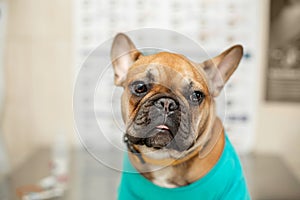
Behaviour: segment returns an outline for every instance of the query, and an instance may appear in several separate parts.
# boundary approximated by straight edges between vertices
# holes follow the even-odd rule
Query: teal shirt
[[[121,181],[119,188],[118,200],[192,200],[210,200],[214,199],[219,200],[249,200],[250,196],[247,187],[239,159],[232,145],[226,135],[225,146],[221,156],[216,165],[202,178],[195,182],[186,186],[175,188],[164,188],[154,184],[137,172],[130,162],[127,153],[124,158],[123,171]]]

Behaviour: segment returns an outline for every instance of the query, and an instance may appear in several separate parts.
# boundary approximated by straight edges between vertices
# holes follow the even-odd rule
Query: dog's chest
[[[169,188],[174,188],[178,186],[173,183],[171,183],[171,181],[174,177],[174,173],[172,169],[168,168],[169,169],[164,169],[152,172],[151,174],[152,176],[152,182],[157,185],[162,187]]]
[[[172,167],[168,167],[158,170],[153,170],[151,173],[151,181],[155,184],[161,187],[170,188],[175,188],[181,186],[183,186],[187,184],[187,182],[185,179],[184,175],[180,174],[177,169],[175,169]]]

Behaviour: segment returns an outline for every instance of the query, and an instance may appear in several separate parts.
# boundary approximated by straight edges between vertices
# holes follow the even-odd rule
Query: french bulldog
[[[221,120],[216,116],[216,107],[214,98],[218,96],[227,81],[237,67],[243,55],[243,49],[241,45],[235,45],[217,56],[201,63],[196,63],[179,54],[167,52],[161,52],[150,55],[145,55],[137,49],[129,37],[122,33],[118,33],[114,38],[111,50],[111,58],[114,71],[114,84],[124,89],[121,99],[121,105],[122,117],[126,127],[124,138],[128,148],[128,153],[124,158],[124,168],[119,189],[118,199],[215,199],[250,199],[246,183],[240,162],[236,153],[224,131]]]

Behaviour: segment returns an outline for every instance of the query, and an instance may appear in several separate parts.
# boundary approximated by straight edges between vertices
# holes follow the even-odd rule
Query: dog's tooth
[[[158,125],[160,126],[156,126],[156,128],[161,129],[165,129],[170,130],[168,129],[170,128],[165,125]]]

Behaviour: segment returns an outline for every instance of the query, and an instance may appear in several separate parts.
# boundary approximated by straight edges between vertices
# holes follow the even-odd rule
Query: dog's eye
[[[145,94],[148,90],[148,88],[146,84],[145,83],[141,81],[137,81],[138,82],[134,82],[132,85],[132,93],[138,96]]]
[[[193,91],[193,92],[190,96],[190,100],[194,103],[199,103],[197,104],[201,103],[205,96],[203,93],[204,92],[198,91]]]

